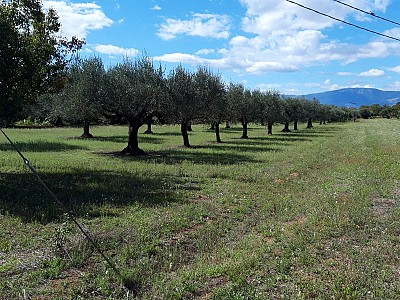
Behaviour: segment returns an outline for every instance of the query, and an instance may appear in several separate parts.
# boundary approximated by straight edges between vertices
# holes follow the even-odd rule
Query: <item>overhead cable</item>
[[[298,3],[294,1],[290,0],[286,0],[286,1],[301,7],[308,10],[312,11],[316,13],[324,16],[339,22],[341,22],[347,25],[352,26],[365,31],[379,35],[393,40],[400,41],[400,39],[395,37],[378,32],[361,26],[342,20],[327,14],[323,13],[319,11],[306,6]]]
[[[353,9],[364,13],[380,19],[394,24],[396,25],[400,25],[400,23],[393,21],[389,19],[387,19],[378,15],[371,11],[369,12],[353,6],[349,4],[345,3],[341,1],[335,0],[333,0],[333,1],[343,5],[349,7]]]

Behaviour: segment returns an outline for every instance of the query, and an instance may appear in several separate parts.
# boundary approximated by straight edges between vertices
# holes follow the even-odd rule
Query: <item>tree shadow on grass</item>
[[[215,150],[224,150],[221,148],[210,146],[195,146],[188,148],[181,146],[178,146],[158,152],[146,152],[146,155],[140,156],[134,156],[124,155],[120,153],[122,152],[97,153],[101,155],[109,155],[119,159],[130,160],[152,161],[156,163],[177,164],[188,161],[198,164],[228,165],[249,162],[259,162],[251,157],[251,155],[246,155],[246,151],[238,151],[239,153],[228,153],[221,151],[222,152],[215,151],[211,153],[209,152],[205,152],[201,149],[208,150],[206,149]]]
[[[161,134],[158,134],[144,135],[140,134],[138,138],[139,143],[161,144],[165,142],[164,138],[157,136]],[[125,136],[120,136],[100,137],[96,137],[92,140],[103,142],[124,143],[128,143],[128,135],[123,135]]]
[[[176,129],[178,130],[175,132],[166,132],[156,133],[158,132],[153,133],[154,135],[159,136],[180,136],[182,135],[180,131],[180,129]]]
[[[47,173],[41,175],[42,179],[67,208],[80,216],[96,217],[102,215],[102,206],[107,205],[114,207],[119,207],[135,203],[145,206],[150,206],[164,205],[170,202],[177,202],[184,201],[182,194],[175,191],[185,185],[179,178],[165,177],[154,177],[144,176],[139,178],[127,173],[123,174],[109,171],[105,172],[78,172],[72,173]],[[23,222],[38,222],[45,223],[60,220],[64,212],[60,209],[55,201],[32,174],[0,174],[0,213],[13,215],[20,217]]]
[[[231,153],[234,152],[240,153],[242,155],[248,152],[258,153],[265,152],[279,152],[284,150],[280,147],[271,147],[271,145],[265,142],[261,143],[255,143],[248,141],[249,143],[239,141],[237,142],[230,142],[216,143],[198,146],[196,148],[208,150],[207,149],[218,151]]]
[[[74,145],[58,142],[36,141],[31,142],[16,142],[15,145],[21,152],[59,152],[71,150],[87,150],[89,149],[83,146]],[[0,144],[0,151],[15,151],[15,149],[9,144]]]

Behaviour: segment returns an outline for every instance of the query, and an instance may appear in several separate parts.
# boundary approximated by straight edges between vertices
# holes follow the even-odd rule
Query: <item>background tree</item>
[[[84,131],[81,138],[91,138],[93,137],[89,130],[91,122],[98,122],[103,115],[103,107],[106,100],[106,74],[102,60],[98,57],[83,59],[77,59],[68,70],[67,75],[67,82],[65,87],[60,96],[56,109],[63,120],[75,125],[83,125]]]
[[[171,101],[170,110],[171,114],[170,117],[172,123],[178,123],[181,127],[181,132],[183,139],[183,143],[185,147],[191,147],[188,134],[188,127],[191,121],[200,115],[201,108],[201,104],[198,100],[198,96],[196,96],[195,85],[195,79],[193,74],[180,65],[170,72],[167,83]]]
[[[400,102],[396,102],[398,103],[396,104],[392,107],[392,116],[398,118],[400,118]]]
[[[162,68],[155,69],[152,60],[145,55],[133,61],[127,58],[121,63],[109,69],[107,73],[108,81],[108,100],[105,106],[109,116],[113,114],[125,118],[128,122],[129,128],[128,146],[122,150],[122,154],[135,155],[143,155],[146,153],[139,148],[138,139],[138,129],[150,118],[160,110],[166,94],[163,72]]]
[[[262,100],[263,98],[264,105],[263,109],[262,109],[267,126],[267,133],[272,136],[272,130],[274,122],[280,122],[285,121],[284,117],[284,110],[283,103],[278,92],[274,91],[270,91],[266,92],[259,92]]]
[[[318,114],[319,114],[320,104],[318,100],[314,98],[313,100],[308,100],[306,103],[305,110],[305,114],[307,121],[307,127],[308,129],[313,128],[313,119],[317,118]]]
[[[360,117],[362,117],[364,119],[368,119],[372,117],[373,113],[370,109],[369,106],[361,106],[359,111],[360,113]]]
[[[74,38],[70,41],[57,38],[57,34],[61,28],[56,11],[52,8],[45,12],[42,7],[41,0],[12,0],[0,2],[0,122],[9,123],[21,117],[24,106],[36,100],[38,95],[50,91],[59,90],[63,83],[63,72],[69,61],[69,54],[73,53],[81,48],[83,41]]]
[[[240,122],[242,125],[242,137],[240,138],[247,139],[248,137],[248,124],[255,120],[255,113],[257,110],[257,104],[253,101],[251,91],[246,89],[242,84],[230,83],[227,89],[227,104],[231,113],[232,121],[236,122]]]
[[[293,123],[293,130],[298,130],[298,122],[305,119],[305,109],[307,102],[306,98],[290,97],[284,100],[289,108],[290,121],[294,122]]]
[[[202,117],[203,120],[212,124],[216,134],[216,140],[219,144],[222,142],[220,135],[220,125],[226,116],[227,112],[227,99],[225,96],[225,87],[220,75],[214,74],[212,72],[209,68],[203,66],[198,68],[194,76],[194,83],[196,103],[200,103],[201,107]]]

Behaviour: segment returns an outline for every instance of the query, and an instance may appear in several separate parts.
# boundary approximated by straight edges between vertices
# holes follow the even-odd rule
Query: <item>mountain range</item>
[[[377,89],[367,88],[346,88],[342,89],[319,93],[310,94],[301,96],[305,98],[311,100],[315,98],[321,102],[319,103],[330,105],[334,105],[342,107],[354,107],[358,108],[363,105],[370,105],[374,104],[387,105],[393,105],[400,101],[400,91],[385,91]]]

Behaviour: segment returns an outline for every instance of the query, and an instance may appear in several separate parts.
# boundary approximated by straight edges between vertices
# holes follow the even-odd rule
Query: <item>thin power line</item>
[[[290,0],[286,0],[286,1],[299,6],[305,9],[312,11],[316,13],[324,16],[339,22],[341,22],[347,25],[355,27],[359,29],[385,37],[391,39],[398,41],[400,41],[400,39],[395,37],[391,36],[363,27],[334,17],[311,8],[298,3]]]
[[[349,4],[345,3],[341,1],[335,0],[333,0],[333,1],[343,5],[349,7],[353,9],[364,13],[380,19],[397,25],[400,25],[400,23],[385,18],[377,15],[371,11],[370,12],[362,10],[362,9],[355,7]]]

